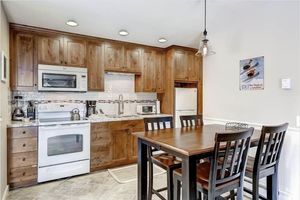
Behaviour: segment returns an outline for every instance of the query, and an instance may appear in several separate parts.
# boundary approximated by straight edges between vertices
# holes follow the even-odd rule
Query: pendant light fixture
[[[206,23],[206,0],[203,1],[205,1],[205,5],[204,22],[204,26],[203,39],[200,43],[198,52],[194,55],[199,56],[200,56],[200,54],[204,57],[206,56],[213,55],[216,53],[213,51],[209,41],[206,37],[207,36]]]

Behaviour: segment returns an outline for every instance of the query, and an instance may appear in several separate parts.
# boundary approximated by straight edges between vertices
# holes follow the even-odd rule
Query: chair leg
[[[198,192],[198,200],[202,200],[202,196],[201,192]]]
[[[148,157],[149,167],[149,180],[148,191],[148,195],[147,200],[152,200],[152,196],[153,192],[152,194],[153,184],[153,162],[152,164],[150,149],[152,147],[148,148],[148,153],[149,159]]]
[[[252,200],[259,200],[259,177],[255,175],[254,175],[252,179],[253,183],[252,181]]]
[[[274,173],[274,174],[267,177],[267,199],[273,200],[277,200],[278,198],[278,186],[277,173]]]
[[[174,193],[173,197],[174,195],[174,200],[180,200],[180,187],[181,181],[175,176],[177,175],[173,175],[173,184],[174,188],[173,193],[174,191],[173,195]]]
[[[174,190],[173,183],[173,170],[169,168],[167,170],[167,181],[168,195],[168,199],[171,199],[169,200],[173,199]]]
[[[241,187],[237,188],[237,200],[243,200],[243,184]],[[233,190],[233,192],[234,192],[234,191]],[[234,200],[234,197],[233,198]]]
[[[204,194],[203,195],[203,200],[208,200],[208,195]]]

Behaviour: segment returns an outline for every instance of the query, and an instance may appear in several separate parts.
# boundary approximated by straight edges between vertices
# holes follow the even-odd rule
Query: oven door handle
[[[51,125],[41,126],[38,128],[45,130],[60,129],[73,128],[88,127],[89,125],[89,123],[83,123],[85,124],[79,123],[75,124],[67,124],[59,125],[61,124],[57,125]]]

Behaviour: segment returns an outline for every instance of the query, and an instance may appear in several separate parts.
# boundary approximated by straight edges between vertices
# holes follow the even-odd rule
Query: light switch
[[[287,90],[291,89],[291,79],[289,78],[287,79],[282,79],[282,89]]]

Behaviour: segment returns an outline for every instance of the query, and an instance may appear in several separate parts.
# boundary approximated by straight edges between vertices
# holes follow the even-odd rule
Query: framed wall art
[[[264,56],[260,57],[258,57],[249,59],[241,60],[240,63],[240,90],[263,90],[264,88]]]

